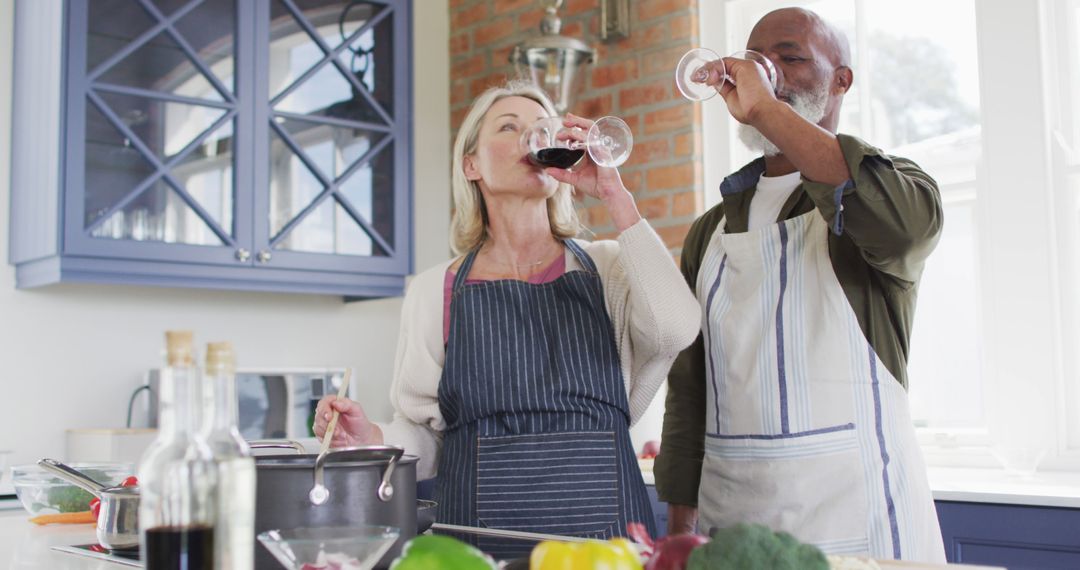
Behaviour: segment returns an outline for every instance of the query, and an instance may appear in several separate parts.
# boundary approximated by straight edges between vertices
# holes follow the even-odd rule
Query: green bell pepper
[[[436,535],[421,535],[410,540],[405,546],[400,557],[391,564],[390,570],[493,570],[497,567],[492,559],[474,547],[451,537]]]

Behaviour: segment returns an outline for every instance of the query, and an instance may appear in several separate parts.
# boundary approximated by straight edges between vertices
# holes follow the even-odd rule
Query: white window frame
[[[1040,469],[1080,470],[1080,378],[1075,371],[1080,364],[1080,335],[1076,321],[1077,302],[1071,299],[1080,288],[1074,261],[1080,244],[1075,212],[1062,213],[1054,204],[1075,204],[1078,199],[1062,200],[1067,175],[1080,180],[1080,153],[1065,143],[1080,141],[1079,106],[1071,100],[1080,97],[1080,78],[1060,71],[1080,62],[1076,44],[1078,0],[1040,0],[1032,2],[975,2],[980,83],[981,157],[974,165],[978,254],[977,267],[980,290],[976,293],[980,322],[986,429],[917,429],[930,466],[997,466],[990,450],[996,442],[1022,445],[1039,441],[1049,449]],[[724,0],[698,3],[701,45],[723,55],[739,49],[753,23],[737,21],[740,13],[810,3],[806,1],[756,0]],[[740,164],[732,164],[733,122],[719,97],[701,103],[706,207],[719,203],[719,183]],[[1075,59],[1059,61],[1068,44]],[[740,6],[753,6],[753,10],[739,10]],[[858,7],[866,0],[852,0]]]
[[[1080,464],[1080,349],[1080,300],[1075,297],[1080,288],[1080,175],[1080,92],[1080,24],[1080,0],[1043,0],[1043,52],[1046,56],[1045,68],[1048,76],[1049,123],[1048,152],[1052,171],[1055,203],[1053,208],[1059,273],[1060,318],[1058,324],[1058,336],[1061,341],[1061,374],[1058,387],[1058,432],[1063,435],[1062,449],[1064,456]]]

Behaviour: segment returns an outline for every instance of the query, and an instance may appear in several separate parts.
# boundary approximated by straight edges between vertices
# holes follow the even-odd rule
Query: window
[[[1065,452],[1071,454],[1080,452],[1080,359],[1080,301],[1071,293],[1080,290],[1080,104],[1077,100],[1080,88],[1080,0],[1064,0],[1048,3],[1045,10],[1046,31],[1043,50],[1048,56],[1048,98],[1050,102],[1050,154],[1053,184],[1058,190],[1055,194],[1054,220],[1061,278],[1062,300],[1060,330],[1063,348],[1063,397],[1059,408],[1060,428],[1066,435]]]
[[[1080,467],[1080,356],[1080,303],[1067,291],[1080,291],[1080,108],[1075,101],[1080,90],[1080,2],[1072,0],[1015,3],[915,0],[901,3],[860,0],[811,0],[798,3],[838,26],[850,40],[855,81],[844,102],[839,131],[862,137],[889,153],[913,159],[939,181],[946,217],[942,239],[927,265],[921,283],[909,366],[912,415],[931,464],[993,465],[1033,451],[1044,456],[1043,467]],[[701,7],[702,45],[724,54],[743,48],[753,24],[766,12],[790,4],[767,0],[730,0]],[[738,140],[723,102],[716,98],[703,104],[705,155],[719,159],[706,162],[706,203],[720,199],[715,189],[724,175],[754,157]]]

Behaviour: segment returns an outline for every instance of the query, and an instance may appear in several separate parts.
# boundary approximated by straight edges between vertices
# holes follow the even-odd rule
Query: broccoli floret
[[[800,543],[787,532],[774,533],[768,527],[757,524],[751,525],[740,524],[713,532],[710,542],[693,550],[688,561],[687,570],[735,570],[758,569],[781,570],[828,570],[829,565],[823,553],[816,546]]]
[[[86,511],[90,509],[89,503],[94,497],[91,493],[73,485],[49,489],[47,499],[48,505],[62,513]],[[82,471],[87,477],[102,482],[108,481],[108,474],[99,470],[88,469]]]
[[[89,501],[93,499],[93,495],[86,491],[80,488],[72,486],[66,486],[48,490],[48,503],[62,513],[86,511],[89,510]]]

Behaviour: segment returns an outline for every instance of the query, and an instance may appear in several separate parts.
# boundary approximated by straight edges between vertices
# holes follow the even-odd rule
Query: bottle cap
[[[222,372],[232,373],[235,372],[235,355],[231,342],[211,342],[207,344],[205,370],[207,374],[214,374]]]
[[[166,340],[167,362],[169,366],[184,367],[189,367],[194,365],[193,349],[193,333],[189,330],[174,330],[165,332]]]

